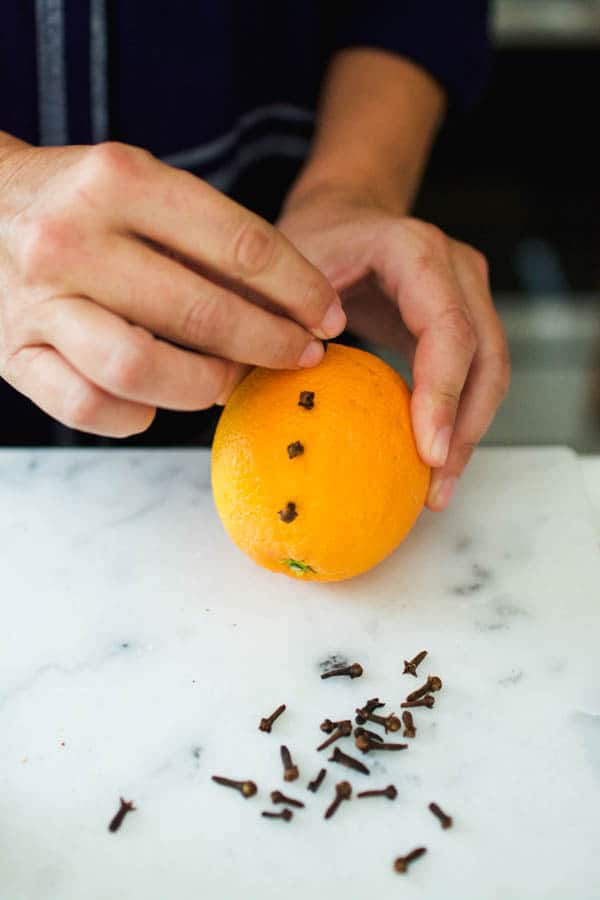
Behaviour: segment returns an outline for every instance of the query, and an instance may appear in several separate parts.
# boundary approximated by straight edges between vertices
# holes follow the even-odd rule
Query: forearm
[[[323,88],[315,138],[310,157],[289,194],[287,204],[288,210],[311,194],[324,188],[349,190],[372,197],[374,203],[397,214],[406,214],[409,210],[420,181],[434,137],[443,117],[445,106],[445,92],[427,72],[408,60],[384,51],[365,48],[353,48],[339,52],[331,63]]]

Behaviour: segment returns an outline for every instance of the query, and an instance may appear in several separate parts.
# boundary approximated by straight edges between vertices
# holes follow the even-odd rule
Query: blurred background
[[[493,73],[484,100],[467,119],[449,125],[439,137],[415,213],[481,249],[489,259],[494,297],[508,334],[513,364],[512,387],[484,442],[488,444],[567,444],[581,452],[600,452],[600,139],[598,130],[600,77],[600,0],[495,0],[494,27],[497,49]],[[388,360],[401,369],[400,361],[383,352]]]

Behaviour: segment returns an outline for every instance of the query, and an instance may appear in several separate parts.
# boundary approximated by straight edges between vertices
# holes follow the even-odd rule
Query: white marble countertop
[[[448,513],[424,515],[399,551],[370,574],[339,585],[304,584],[260,570],[229,543],[217,520],[210,494],[207,451],[0,451],[0,609],[0,899],[5,900],[208,900],[391,897],[455,900],[592,900],[600,895],[600,680],[597,675],[600,634],[600,462],[559,449],[479,450]],[[402,660],[425,647],[430,652],[420,672],[440,674],[445,684],[432,710],[414,710],[418,731],[407,752],[365,756],[369,777],[330,764],[315,750],[322,718],[346,718],[368,697],[381,696],[392,710],[420,681],[402,675]],[[322,818],[337,782],[346,777],[356,790],[396,784],[398,799],[351,799],[327,822]],[[283,789],[307,803],[289,823],[261,819],[272,789]],[[318,675],[332,657],[363,663],[363,678],[321,680]],[[213,773],[256,780],[260,793],[248,800],[210,781]],[[299,781],[284,785],[279,758],[279,743],[288,744],[301,770]],[[393,872],[393,859],[421,844],[429,850],[404,876]],[[116,834],[107,830],[121,794],[137,805]],[[258,721],[283,701],[289,706],[269,736],[257,730]],[[454,827],[444,832],[426,807],[434,800],[454,816]],[[322,764],[329,770],[318,795],[305,789]],[[582,467],[597,519],[583,490]],[[359,756],[349,739],[342,749]]]

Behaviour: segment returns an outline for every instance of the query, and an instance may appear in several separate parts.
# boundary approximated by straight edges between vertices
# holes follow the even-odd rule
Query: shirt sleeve
[[[482,94],[490,72],[492,52],[489,31],[489,0],[371,0],[368,4],[362,0],[353,0],[345,5],[346,12],[339,18],[335,39],[335,50],[354,46],[371,47],[386,50],[408,58],[429,72],[446,89],[450,109],[466,111],[476,103]]]

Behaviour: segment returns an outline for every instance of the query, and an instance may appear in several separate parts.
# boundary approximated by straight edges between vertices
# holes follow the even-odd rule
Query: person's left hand
[[[509,386],[510,366],[506,339],[491,299],[486,258],[471,246],[448,237],[436,227],[412,218],[395,216],[361,193],[335,187],[318,187],[290,198],[277,225],[287,237],[323,273],[342,297],[351,332],[403,353],[411,365],[413,380],[411,412],[418,450],[423,460],[435,468],[427,502],[430,509],[441,510],[447,506],[459,476],[488,427]]]

